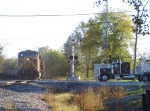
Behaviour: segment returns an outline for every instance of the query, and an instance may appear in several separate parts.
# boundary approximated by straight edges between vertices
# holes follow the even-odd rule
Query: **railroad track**
[[[9,86],[18,85],[25,84],[30,82],[34,82],[34,80],[14,80],[10,81],[0,81],[0,87],[4,87]]]

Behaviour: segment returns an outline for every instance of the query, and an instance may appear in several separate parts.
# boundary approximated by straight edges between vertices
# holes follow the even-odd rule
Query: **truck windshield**
[[[117,63],[113,63],[112,65],[111,63],[111,68],[119,68],[119,64]]]
[[[115,66],[112,64],[111,67],[112,68]]]

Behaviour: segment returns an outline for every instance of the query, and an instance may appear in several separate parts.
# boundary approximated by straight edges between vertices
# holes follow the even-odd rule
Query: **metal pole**
[[[109,42],[108,37],[108,0],[106,0],[106,64],[109,64],[109,53],[108,40]]]
[[[73,36],[72,41],[72,54],[73,58],[71,62],[71,73],[73,77],[75,75],[74,62],[74,54],[75,56],[74,51],[75,53],[74,48],[75,42],[75,38]]]
[[[135,53],[134,58],[134,67],[133,74],[135,74],[136,70],[136,54],[137,44],[138,32],[137,34],[138,28],[138,26],[136,22],[136,27],[135,32],[136,30],[135,34],[136,34],[135,42],[134,55]],[[137,12],[137,18],[139,14],[139,6]]]

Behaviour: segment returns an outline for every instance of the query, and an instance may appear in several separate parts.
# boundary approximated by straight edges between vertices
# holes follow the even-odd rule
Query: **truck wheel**
[[[104,73],[101,77],[101,81],[107,81],[108,80],[108,76],[105,74]]]
[[[148,81],[148,76],[147,75],[143,75],[142,78],[142,79],[144,82]]]

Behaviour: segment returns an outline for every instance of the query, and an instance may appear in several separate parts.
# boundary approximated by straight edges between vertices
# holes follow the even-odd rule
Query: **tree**
[[[18,68],[18,58],[12,58],[8,59],[5,59],[4,62],[4,68],[5,70],[10,69]]]
[[[134,25],[133,28],[133,32],[136,33],[135,45],[134,56],[134,68],[133,72],[135,75],[136,65],[136,57],[137,41],[137,37],[138,39],[137,35],[139,34],[143,34],[143,36],[147,34],[150,34],[149,31],[149,27],[147,22],[147,18],[149,17],[147,13],[145,12],[147,12],[145,8],[149,1],[150,0],[142,0],[144,1],[140,0],[122,0],[122,1],[127,3],[133,6],[135,7],[133,8],[137,11],[137,15],[133,15],[133,16],[132,20]],[[143,2],[146,1],[145,3]]]
[[[76,41],[75,50],[75,55],[79,56],[78,57],[78,61],[76,65],[75,63],[75,67],[77,71],[75,71],[79,74],[77,75],[83,76],[83,73],[86,73],[86,78],[87,77],[89,77],[89,70],[91,62],[90,58],[91,56],[89,55],[92,55],[88,53],[87,54],[85,50],[89,50],[89,45],[87,48],[85,40],[86,42],[88,39],[87,40],[83,39],[86,35],[86,33],[88,29],[87,24],[82,21],[78,24],[78,25],[75,30],[72,34],[72,35],[69,36],[67,41],[64,45],[64,51],[63,51],[65,56],[66,56],[68,59],[71,54],[71,40],[74,35]],[[86,72],[85,71],[86,69]]]
[[[4,60],[5,60],[3,55],[0,55],[0,62],[1,60],[0,65],[0,73],[3,72],[4,68]]]
[[[117,12],[117,14],[113,12],[110,12],[108,16],[109,16],[109,25],[108,29],[109,47],[109,59],[110,63],[117,60],[119,55],[122,57],[122,60],[126,60],[127,57],[122,56],[124,55],[130,55],[128,49],[129,47],[133,45],[132,38],[132,32],[131,34],[132,28],[132,24],[129,16],[125,13],[121,12]],[[102,20],[103,22],[105,18],[104,14],[106,13],[102,13],[96,15],[93,21],[93,23],[88,23],[91,24],[89,29],[88,29],[86,33],[89,34],[83,39],[83,43],[85,38],[86,40],[87,38],[86,43],[86,52],[88,51],[92,51],[92,54],[96,54],[94,55],[100,54],[100,55],[104,60],[105,50],[105,46],[106,42],[102,32],[103,32],[103,24]],[[121,54],[122,51],[126,52],[126,54]],[[94,24],[96,25],[91,25]],[[92,48],[94,49],[91,49]],[[89,49],[91,50],[88,50]]]
[[[138,33],[141,34],[145,35],[146,34],[150,34],[149,32],[149,28],[147,20],[148,16],[149,17],[147,13],[147,9],[145,9],[146,5],[148,4],[149,0],[122,0],[123,2],[133,6],[134,8],[137,12],[137,14],[135,15],[131,15],[133,16],[132,20],[134,25],[135,25],[135,29],[134,27],[133,32],[136,32],[136,29]]]
[[[4,61],[5,59],[3,54],[4,46],[0,44],[0,62],[1,60],[0,65],[0,73],[3,72],[4,68]]]
[[[42,56],[45,62],[46,66],[46,73],[44,77],[45,78],[54,78],[58,76],[64,77],[65,75],[66,77],[66,73],[68,70],[68,64],[66,59],[64,55],[59,51],[54,50],[50,49],[46,46],[44,47],[39,48],[39,52],[43,53],[42,54]]]
[[[136,57],[137,41],[137,36],[138,34],[142,34],[143,36],[147,34],[150,34],[149,29],[149,28],[148,24],[147,19],[149,16],[147,13],[147,12],[146,8],[145,8],[149,1],[150,0],[121,0],[121,1],[130,5],[134,7],[134,8],[137,12],[137,14],[131,15],[134,17],[132,18],[133,24],[133,33],[136,33],[135,45],[134,52],[134,57],[135,55],[134,60],[134,69],[133,73],[135,73],[136,65]],[[98,6],[103,2],[101,1],[108,1],[106,0],[99,0],[94,3]]]
[[[109,49],[109,59],[110,63],[118,60],[119,56],[122,60],[123,61],[129,61],[129,63],[132,59],[131,55],[129,51],[129,47],[133,48],[132,33],[132,24],[130,18],[126,13],[122,12],[117,12],[117,14],[113,12],[111,12],[108,14],[109,20],[108,34],[109,42],[108,41]],[[97,14],[94,19],[89,19],[88,23],[87,24],[88,27],[85,33],[85,35],[83,39],[83,41],[80,47],[81,47],[81,51],[84,56],[83,57],[85,58],[87,67],[91,66],[92,65],[91,62],[94,63],[106,63],[106,55],[105,57],[106,51],[106,40],[103,35],[103,22],[105,19],[105,14],[104,12],[100,14]],[[89,70],[88,68],[87,70]]]
[[[106,50],[106,40],[104,36],[103,35],[103,22],[105,19],[105,13],[103,12],[100,13],[102,14],[97,14],[93,19],[91,18],[89,19],[87,23],[86,23],[82,21],[76,28],[76,30],[72,33],[75,35],[79,38],[82,39],[82,42],[78,43],[79,44],[75,47],[78,49],[79,62],[79,66],[76,67],[76,68],[81,74],[85,74],[86,77],[90,77],[90,73],[92,73],[93,69],[93,64],[96,63],[106,63],[106,56],[105,58]],[[109,43],[109,60],[110,62],[117,61],[119,56],[122,60],[123,61],[128,61],[130,62],[132,58],[129,51],[129,48],[133,49],[132,30],[132,24],[130,18],[126,13],[118,11],[116,15],[113,11],[109,13],[109,26],[108,31]],[[66,54],[70,55],[68,54],[71,52],[69,47],[69,45],[70,47],[68,40],[65,45],[64,46],[64,52],[68,52]],[[71,37],[70,35],[68,39],[69,40],[70,36]]]
[[[83,32],[84,32],[83,38],[84,37],[80,46],[82,54],[83,57],[81,58],[85,61],[86,73],[86,77],[89,78],[89,72],[91,68],[92,64],[92,60],[97,54],[98,53],[97,48],[99,46],[98,42],[99,44],[99,39],[98,39],[101,32],[97,29],[99,29],[99,25],[96,25],[95,20],[93,19],[89,19],[88,23],[86,25],[82,23],[81,23],[80,27],[82,31]]]

